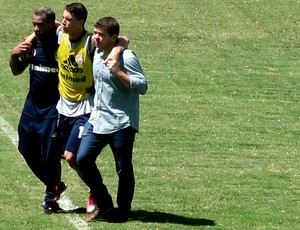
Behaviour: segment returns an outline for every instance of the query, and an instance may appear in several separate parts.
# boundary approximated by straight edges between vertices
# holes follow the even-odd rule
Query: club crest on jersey
[[[76,55],[76,62],[80,64],[82,64],[84,59],[82,55],[78,55],[77,57]]]

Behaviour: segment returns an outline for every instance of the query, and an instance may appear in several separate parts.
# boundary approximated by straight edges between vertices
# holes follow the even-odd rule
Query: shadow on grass
[[[130,220],[135,221],[147,222],[168,223],[178,224],[192,226],[214,226],[215,222],[212,220],[200,218],[190,218],[173,214],[160,212],[156,211],[152,212],[143,210],[133,210],[131,213]]]
[[[131,213],[129,221],[139,221],[143,222],[162,223],[168,223],[185,225],[192,226],[214,226],[215,224],[216,223],[212,220],[201,218],[190,218],[173,214],[154,211],[153,212],[142,210],[132,210]],[[68,214],[72,213],[81,214],[86,213],[86,209],[82,207],[77,208],[69,210],[62,210],[58,213],[63,213]]]

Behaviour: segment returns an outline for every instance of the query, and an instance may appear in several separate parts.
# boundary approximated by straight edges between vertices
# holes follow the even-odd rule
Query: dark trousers
[[[61,164],[60,161],[61,149],[60,142],[57,137],[54,136],[56,130],[57,124],[57,118],[41,119],[32,118],[22,113],[18,127],[19,141],[18,147],[19,151],[24,158],[27,164],[31,170],[39,180],[43,182],[46,188],[45,202],[53,202],[59,199],[60,193]]]
[[[93,127],[90,123],[86,123],[81,142],[77,156],[77,163],[86,183],[90,189],[100,209],[105,209],[113,207],[112,199],[106,187],[103,183],[103,180],[100,172],[96,164],[96,159],[106,145],[109,145],[114,156],[116,169],[119,179],[118,184],[117,203],[119,208],[130,211],[131,207],[131,203],[133,199],[135,182],[132,160],[133,145],[136,131],[131,127],[125,128],[110,134],[97,134],[93,133]]]

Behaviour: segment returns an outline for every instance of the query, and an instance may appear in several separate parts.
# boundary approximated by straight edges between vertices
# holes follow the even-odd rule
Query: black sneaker
[[[43,206],[43,210],[45,214],[50,214],[57,213],[59,212],[63,210],[59,207],[59,206],[57,202],[53,202],[49,203],[44,202],[42,206]]]
[[[130,210],[128,209],[115,208],[114,210],[104,217],[104,218],[107,222],[118,223],[122,223],[128,221],[128,220],[130,216]]]

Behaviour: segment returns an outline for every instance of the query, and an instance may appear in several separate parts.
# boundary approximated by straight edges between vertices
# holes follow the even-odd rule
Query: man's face
[[[62,24],[64,32],[68,33],[73,33],[77,31],[79,29],[83,27],[84,20],[79,20],[75,17],[69,12],[65,10],[63,14]]]
[[[103,50],[105,50],[109,49],[113,47],[116,41],[117,35],[114,35],[110,36],[106,29],[98,28],[95,27],[94,30],[94,34],[93,38],[95,42],[95,45],[99,48]]]
[[[49,34],[49,31],[51,31],[55,25],[55,22],[47,22],[46,17],[46,15],[42,14],[44,15],[34,15],[32,21],[33,25],[33,29],[37,37],[40,38],[45,36]]]

